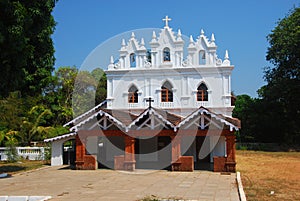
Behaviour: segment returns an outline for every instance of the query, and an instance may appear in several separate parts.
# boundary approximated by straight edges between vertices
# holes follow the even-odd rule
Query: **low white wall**
[[[45,158],[45,148],[43,147],[16,147],[17,155],[25,159],[34,160],[44,160]],[[0,147],[0,160],[3,161],[7,160],[8,158],[7,153],[9,149],[10,148],[4,147]]]

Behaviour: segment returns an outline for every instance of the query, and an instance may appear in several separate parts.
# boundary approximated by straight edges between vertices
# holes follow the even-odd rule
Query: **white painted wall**
[[[51,144],[52,147],[51,152],[52,152],[51,155],[51,166],[58,166],[63,165],[63,143],[66,141],[58,140],[57,141],[53,141]]]
[[[233,108],[231,105],[231,72],[234,68],[228,59],[228,52],[226,52],[224,61],[218,58],[216,53],[217,49],[214,36],[209,41],[202,31],[196,42],[191,38],[187,50],[184,49],[184,42],[181,37],[181,33],[175,34],[167,25],[160,33],[154,34],[150,42],[152,62],[150,67],[145,65],[146,60],[144,43],[143,39],[139,42],[133,34],[128,43],[122,42],[122,46],[120,50],[120,63],[110,63],[106,72],[107,76],[107,91],[108,109],[146,108],[149,105],[144,100],[150,96],[154,99],[153,106],[157,108],[198,108],[202,106],[216,111],[219,110],[226,115],[231,116]],[[173,91],[174,99],[173,103],[162,103],[160,99],[161,96],[160,91],[161,87],[167,79],[173,86]],[[202,81],[207,85],[209,94],[209,100],[204,102],[197,102],[196,99],[197,88]],[[138,88],[139,102],[133,104],[128,102],[128,90],[133,83]],[[137,56],[136,68],[129,67],[129,55],[134,52]],[[167,62],[163,61],[163,50],[166,46],[170,49],[171,61]],[[206,64],[199,64],[199,51],[206,51]],[[184,51],[187,51],[187,59],[183,58]]]
[[[73,136],[71,137],[62,139],[54,141],[51,142],[51,166],[58,166],[63,165],[63,146],[64,142],[65,142],[69,140],[74,139],[76,138]]]

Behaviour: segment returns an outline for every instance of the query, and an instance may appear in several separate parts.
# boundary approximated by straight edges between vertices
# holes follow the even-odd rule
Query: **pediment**
[[[158,43],[160,44],[160,46],[166,47],[164,46],[174,47],[176,41],[174,33],[171,28],[166,27],[168,28],[163,29],[160,34],[158,39]]]

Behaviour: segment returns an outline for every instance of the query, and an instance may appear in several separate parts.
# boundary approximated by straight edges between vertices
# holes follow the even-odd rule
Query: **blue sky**
[[[107,1],[103,0],[59,0],[54,10],[53,14],[57,24],[53,37],[56,61],[55,67],[66,66],[74,66],[81,67],[87,56],[98,46],[114,36],[131,30],[147,28],[163,28],[164,26],[162,19],[167,15],[173,20],[168,24],[175,31],[181,29],[182,34],[187,36],[191,35],[195,38],[200,34],[200,30],[204,29],[206,36],[210,38],[211,34],[215,34],[216,42],[218,49],[217,53],[220,58],[224,58],[225,50],[228,49],[231,62],[235,67],[232,76],[232,89],[236,95],[247,94],[253,97],[257,97],[256,91],[265,84],[263,80],[263,67],[270,65],[265,59],[268,44],[266,37],[276,25],[277,20],[284,18],[289,11],[294,6],[300,6],[300,0],[249,0],[245,1],[237,0],[217,0],[213,1],[193,0],[178,1],[172,0],[151,0],[145,1],[139,0],[111,0]]]

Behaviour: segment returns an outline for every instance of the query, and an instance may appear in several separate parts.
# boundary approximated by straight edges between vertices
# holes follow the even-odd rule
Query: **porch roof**
[[[221,114],[217,114],[206,108],[202,107],[198,108],[174,109],[161,109],[150,107],[146,109],[106,109],[106,102],[103,102],[92,109],[68,122],[63,126],[70,126],[70,131],[76,131],[93,120],[94,122],[93,127],[97,126],[97,122],[100,118],[104,116],[111,122],[125,132],[134,129],[134,125],[142,121],[146,121],[147,115],[154,115],[159,121],[164,123],[176,131],[184,126],[188,122],[193,118],[198,116],[203,119],[203,115],[208,119],[213,119],[228,126],[232,130],[238,130],[241,126],[240,121],[236,118],[228,117]]]
[[[70,137],[72,137],[76,135],[78,133],[74,132],[69,132],[71,133],[64,134],[56,137],[45,139],[44,138],[44,142],[51,142],[63,139]]]

